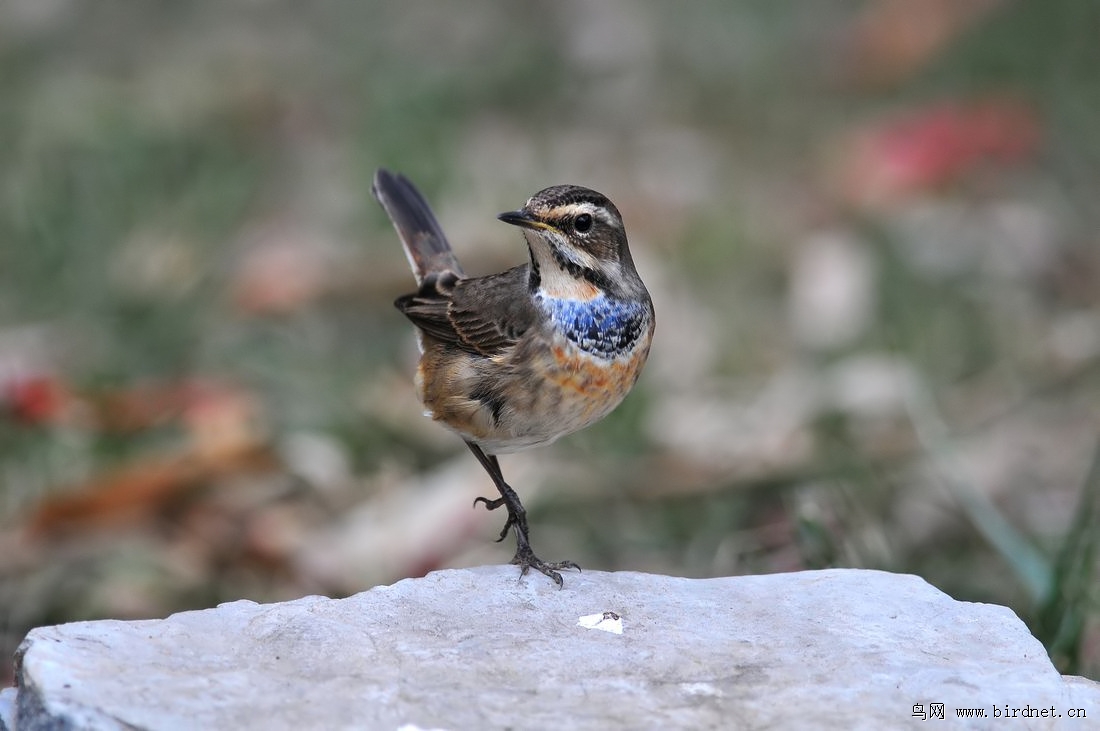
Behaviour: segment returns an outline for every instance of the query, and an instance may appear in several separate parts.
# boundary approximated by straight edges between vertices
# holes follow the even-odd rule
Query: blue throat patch
[[[644,303],[613,299],[603,293],[587,301],[553,298],[538,294],[535,299],[560,331],[572,342],[586,352],[609,360],[630,349],[638,340],[647,324],[648,313]]]

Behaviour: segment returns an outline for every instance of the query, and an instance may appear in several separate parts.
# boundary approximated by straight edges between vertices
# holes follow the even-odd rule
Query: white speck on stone
[[[582,616],[578,619],[578,626],[590,629],[595,629],[621,635],[623,631],[622,619],[618,613],[610,611],[606,611],[602,613]]]
[[[723,695],[722,691],[711,683],[701,682],[680,683],[680,688],[689,695],[705,697],[719,697]]]

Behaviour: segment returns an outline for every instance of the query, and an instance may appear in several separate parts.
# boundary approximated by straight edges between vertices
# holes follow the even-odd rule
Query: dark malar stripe
[[[581,278],[587,281],[602,290],[606,290],[610,288],[611,282],[601,273],[593,269],[581,266],[564,255],[557,246],[551,245],[551,250],[556,261],[562,269],[575,278]]]

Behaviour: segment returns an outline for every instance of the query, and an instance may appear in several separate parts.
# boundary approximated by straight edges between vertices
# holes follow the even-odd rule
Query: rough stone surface
[[[923,728],[936,724],[913,716],[914,704],[942,703],[951,728],[1004,728],[993,709],[1054,709],[1062,718],[1014,718],[1011,728],[1097,728],[1100,723],[1100,684],[1059,675],[1021,621],[1005,607],[957,602],[914,576],[850,570],[699,580],[631,573],[570,572],[561,592],[539,574],[519,579],[515,567],[508,566],[438,572],[338,600],[314,597],[268,606],[242,601],[153,621],[99,621],[40,628],[30,632],[16,656],[18,731],[41,729],[255,729],[844,728]],[[987,719],[960,720],[955,708],[984,708]],[[1087,719],[1069,719],[1072,709],[1084,709]]]
[[[4,688],[0,693],[0,731],[7,731],[14,728],[15,720],[15,710],[16,692],[15,688]]]

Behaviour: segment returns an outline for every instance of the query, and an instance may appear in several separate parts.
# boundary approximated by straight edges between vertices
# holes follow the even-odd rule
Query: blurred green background
[[[623,212],[639,269],[654,296],[659,323],[650,363],[635,393],[606,421],[550,447],[501,459],[531,512],[533,544],[547,560],[573,559],[586,568],[710,576],[847,566],[916,573],[958,599],[1008,604],[1029,623],[1063,671],[1100,677],[1097,571],[1100,409],[1100,7],[1092,0],[809,0],[797,2],[406,3],[383,2],[5,0],[0,6],[0,654],[7,657],[29,627],[78,619],[152,617],[240,598],[271,602],[317,592],[337,596],[444,567],[506,562],[513,546],[493,544],[503,516],[469,508],[493,487],[458,439],[422,417],[412,389],[413,331],[390,303],[413,285],[396,236],[368,192],[376,166],[403,171],[425,191],[470,273],[491,273],[524,260],[518,232],[493,219],[545,186],[571,181],[606,192]]]

